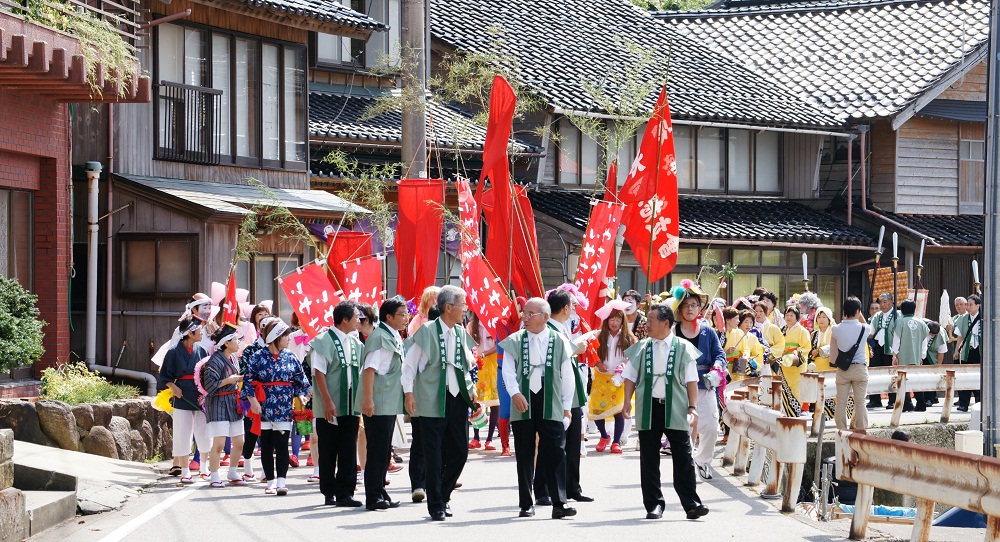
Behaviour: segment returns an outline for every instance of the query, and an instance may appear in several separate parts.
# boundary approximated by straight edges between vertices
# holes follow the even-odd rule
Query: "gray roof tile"
[[[352,10],[339,1],[329,0],[236,0],[242,3],[254,7],[266,9],[272,11],[297,15],[321,21],[330,22],[362,30],[375,31],[387,30],[386,25],[364,14]]]

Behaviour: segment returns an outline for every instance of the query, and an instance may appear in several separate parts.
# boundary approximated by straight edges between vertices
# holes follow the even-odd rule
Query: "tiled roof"
[[[988,34],[989,0],[830,0],[823,1],[771,3],[733,2],[730,9],[713,9],[691,12],[667,12],[655,14],[681,33],[703,42],[713,50],[733,56],[749,69],[763,74],[842,120],[892,117],[948,75],[962,63],[984,56]]]
[[[606,94],[613,99],[621,97],[608,74],[621,73],[637,60],[626,45],[631,42],[643,50],[654,51],[662,61],[659,67],[647,69],[641,76],[648,81],[667,79],[672,117],[678,119],[803,127],[831,127],[841,125],[833,116],[807,103],[793,93],[751,71],[729,56],[713,51],[625,0],[450,0],[430,2],[431,35],[447,46],[467,51],[494,52],[496,40],[502,41],[502,53],[512,56],[525,83],[552,107],[575,111],[604,112],[599,102],[586,92],[588,85],[603,86]],[[651,112],[659,89],[648,95],[642,106]],[[501,29],[501,35],[490,32],[491,28]]]
[[[841,245],[869,245],[873,243],[873,237],[861,229],[847,225],[844,221],[826,212],[814,210],[795,202],[777,198],[740,198],[709,196],[681,195],[679,199],[680,231],[682,242],[686,239],[760,241]],[[534,211],[546,214],[579,230],[585,230],[589,216],[591,191],[541,190],[528,190]]]
[[[930,215],[896,214],[878,210],[873,210],[878,214],[882,215],[912,229],[931,237],[938,245],[979,247],[983,245],[985,230],[985,215]]]
[[[370,119],[363,120],[364,114],[377,98],[373,96],[360,96],[312,91],[309,98],[309,137],[340,140],[352,140],[361,144],[399,146],[402,140],[402,115],[398,112],[385,113]],[[452,107],[429,100],[426,107],[428,135],[428,145],[433,143],[436,147],[444,149],[483,150],[486,129],[473,122],[470,116]],[[538,153],[543,149],[521,142],[514,145],[512,151],[521,153],[525,152]]]
[[[339,1],[329,0],[236,0],[239,2],[250,6],[269,10],[274,12],[287,13],[321,21],[333,23],[362,30],[375,31],[380,31],[388,29],[385,24],[366,15],[352,10]]]

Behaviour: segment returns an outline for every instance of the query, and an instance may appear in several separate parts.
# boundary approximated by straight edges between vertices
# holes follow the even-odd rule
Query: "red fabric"
[[[266,393],[264,388],[267,386],[291,386],[292,384],[288,382],[279,382],[281,381],[263,383],[253,380],[252,385],[254,389],[254,396],[258,403],[262,405],[266,400]],[[260,437],[261,431],[261,415],[257,414],[250,410],[246,415],[251,418],[252,423],[250,432]]]
[[[517,310],[513,303],[508,296],[501,282],[482,256],[477,254],[469,259],[463,267],[463,281],[467,297],[467,303],[470,309],[474,311],[491,336],[498,337],[496,340],[502,340],[498,336],[497,330],[498,326],[516,329]]]
[[[509,171],[508,145],[512,129],[512,125],[517,99],[511,86],[502,76],[496,75],[490,92],[488,125],[484,143],[483,164],[479,181],[479,188],[476,194],[476,202],[480,201],[485,189],[485,181],[488,177],[493,185],[509,183]]]
[[[397,293],[407,299],[418,298],[425,287],[435,284],[443,220],[443,215],[439,206],[443,204],[444,180],[404,179],[399,182],[399,218],[396,234],[395,248],[398,266]]]
[[[278,280],[279,285],[286,296],[299,321],[302,331],[311,338],[315,338],[321,331],[333,325],[333,308],[342,301],[341,294],[330,280],[327,271],[321,263],[313,262],[297,269],[294,273]]]
[[[607,297],[607,281],[609,264],[614,261],[615,239],[625,206],[621,204],[604,201],[599,201],[593,206],[583,244],[579,266],[577,270],[575,283],[581,292],[589,301],[588,308],[579,307],[578,311],[595,327],[599,325],[599,321],[593,313],[602,306]]]
[[[236,282],[234,269],[231,270],[227,285],[225,300],[225,311],[223,319],[223,324],[229,323],[235,326],[239,324],[240,310],[236,292]]]
[[[617,171],[618,167],[616,159],[609,166],[608,175],[606,183],[606,188],[604,198],[605,201],[617,201]]]
[[[649,283],[657,281],[672,270],[676,262],[679,239],[678,193],[673,138],[665,86],[647,127],[639,153],[625,182],[618,194],[619,199],[628,205],[623,218],[626,229],[624,235]]]
[[[344,262],[338,269],[340,280],[344,294],[347,299],[377,307],[383,302],[383,283],[382,260],[375,256],[369,256],[364,258],[357,258]]]
[[[504,205],[503,200],[499,199],[500,190],[488,190],[482,197],[482,208],[489,226],[489,232],[486,250],[486,258],[503,282],[510,278],[510,286],[527,297],[543,296],[545,291],[541,279],[540,266],[538,258],[538,244],[532,207],[524,187],[516,186],[511,193],[517,196],[517,205]]]
[[[188,374],[190,375],[183,375],[176,379],[179,380],[194,380],[194,375],[192,374]]]
[[[341,231],[329,235],[327,239],[328,252],[327,257],[328,266],[331,273],[331,282],[339,289],[347,289],[342,283],[342,275],[337,273],[341,268],[340,264],[345,261],[371,255],[373,251],[372,244],[372,233],[368,232]]]
[[[613,202],[617,202],[617,176],[618,168],[617,159],[610,164],[604,197],[604,201]],[[616,277],[617,273],[617,246],[613,246],[613,252],[606,269],[606,277]],[[592,314],[605,305],[607,301],[607,296],[599,297],[596,302],[592,302],[590,308]]]
[[[461,225],[460,232],[461,237],[459,255],[463,266],[474,256],[481,251],[481,242],[479,230],[480,217],[479,206],[474,197],[468,180],[460,179],[456,182],[459,200],[459,217]]]

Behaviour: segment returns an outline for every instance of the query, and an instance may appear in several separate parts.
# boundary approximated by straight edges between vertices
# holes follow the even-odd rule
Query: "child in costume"
[[[599,344],[597,352],[599,360],[593,371],[593,379],[589,403],[589,418],[594,421],[601,435],[595,451],[604,452],[610,441],[612,453],[623,453],[620,442],[625,428],[625,419],[622,410],[624,402],[624,391],[621,373],[627,360],[623,352],[637,341],[627,324],[625,312],[619,308],[610,310],[607,317],[603,320],[597,340]],[[610,417],[615,417],[614,438],[610,438],[605,426],[605,420]]]

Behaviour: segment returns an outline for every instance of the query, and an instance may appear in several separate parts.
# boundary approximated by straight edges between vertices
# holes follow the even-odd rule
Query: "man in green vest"
[[[582,432],[583,407],[588,399],[583,377],[574,355],[573,360],[575,390],[571,409],[570,424],[566,431],[564,450],[566,455],[566,490],[568,499],[580,502],[593,502],[593,498],[583,494],[580,482],[580,463]],[[548,327],[573,342],[574,349],[573,354],[582,353],[586,348],[586,337],[578,337],[574,341],[571,319],[576,301],[572,293],[564,289],[555,289],[548,294],[547,299],[552,314],[547,323]],[[537,505],[551,505],[551,498],[548,492],[545,472],[542,476],[536,476],[533,484]]]
[[[518,476],[520,517],[533,517],[532,485],[535,474],[544,477],[553,508],[552,516],[555,520],[576,515],[575,508],[566,506],[566,453],[564,448],[576,386],[573,374],[576,370],[573,359],[574,345],[562,334],[547,327],[551,311],[549,304],[542,298],[531,298],[525,304],[522,314],[523,329],[512,334],[501,342],[505,357],[502,376],[507,390],[511,397],[511,424],[515,439],[515,454]],[[535,466],[535,451],[536,437],[538,444],[538,460]]]
[[[955,328],[955,333],[959,338],[956,348],[955,359],[962,364],[980,364],[982,358],[981,351],[983,338],[981,297],[977,294],[968,296],[967,305],[968,314],[964,317],[968,320]],[[957,410],[968,413],[970,399],[974,396],[977,402],[981,401],[981,395],[980,390],[959,390]]]
[[[647,314],[648,336],[627,349],[625,354],[629,361],[624,367],[624,414],[630,418],[632,395],[636,396],[636,425],[639,433],[641,486],[647,519],[660,519],[666,506],[660,486],[660,439],[665,435],[671,446],[673,466],[673,485],[689,520],[707,515],[709,510],[700,500],[696,491],[695,469],[689,432],[697,427],[698,369],[696,364],[701,352],[689,341],[680,339],[673,334],[674,314],[668,304],[652,304]]]
[[[883,293],[878,296],[879,305],[881,310],[872,317],[869,322],[872,329],[872,337],[876,344],[873,349],[872,358],[870,362],[870,367],[887,366],[892,365],[892,337],[894,330],[894,323],[898,316],[894,308],[893,294],[889,293]],[[869,395],[868,409],[878,408],[882,406],[880,394]],[[895,400],[895,394],[890,392],[887,408],[893,408]]]
[[[892,365],[914,366],[922,363],[924,343],[929,338],[929,329],[922,319],[914,317],[916,303],[912,300],[904,300],[899,307],[902,316],[894,327],[894,332],[892,338]],[[927,411],[923,392],[915,392],[916,411]],[[904,412],[909,412],[915,410],[908,393],[902,399]]]
[[[393,432],[397,415],[404,413],[402,386],[400,382],[404,351],[400,332],[407,328],[408,314],[405,302],[398,298],[391,298],[384,301],[379,310],[379,322],[367,339],[364,346],[364,365],[362,377],[362,394],[361,407],[367,440],[367,460],[365,468],[366,509],[371,510],[382,510],[399,507],[399,501],[392,501],[385,489],[385,478],[388,471]]]
[[[360,385],[359,373],[363,344],[350,333],[356,331],[360,322],[360,312],[354,302],[344,301],[337,305],[333,310],[334,326],[311,341],[310,363],[313,369],[314,387],[319,393],[319,401],[313,401],[313,408],[316,419],[316,433],[319,445],[318,454],[319,483],[326,505],[345,507],[359,507],[362,503],[353,498],[357,481],[357,444],[359,421],[355,406],[357,391]]]
[[[960,334],[962,337],[968,330],[967,326],[969,321],[967,309],[967,298],[959,296],[954,299],[955,313],[948,322],[941,322],[948,334],[947,340],[950,348],[954,348],[954,359],[958,361],[959,351],[957,346]]]
[[[468,457],[468,417],[470,408],[475,408],[476,393],[470,372],[475,361],[470,349],[477,344],[462,326],[467,307],[465,292],[460,288],[448,284],[438,292],[436,307],[440,313],[440,317],[424,324],[411,336],[402,369],[401,382],[405,395],[404,406],[412,418],[412,423],[419,425],[424,458],[428,510],[433,521],[443,521],[451,515],[450,498]]]

